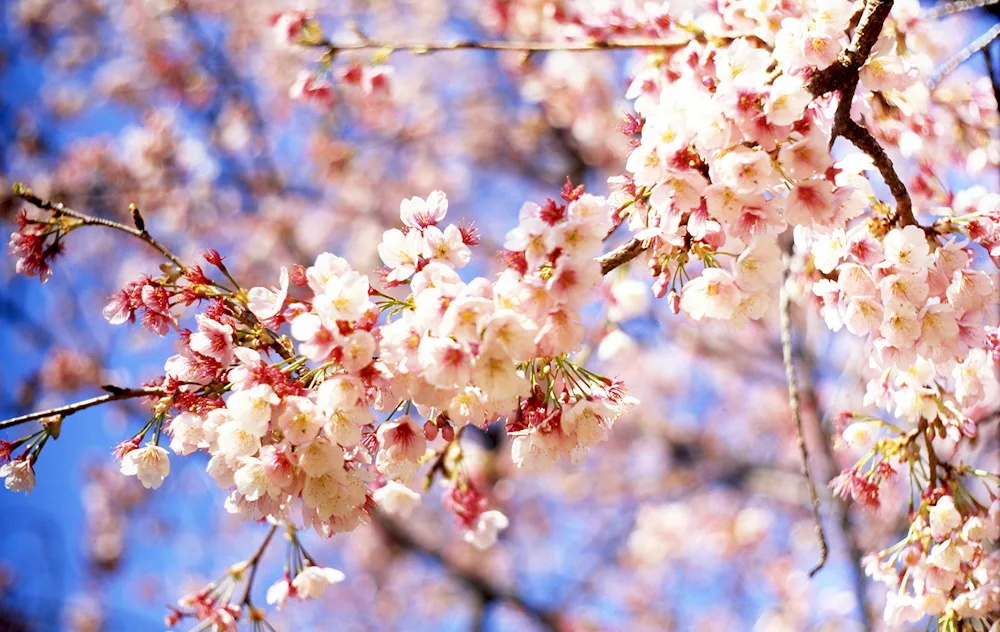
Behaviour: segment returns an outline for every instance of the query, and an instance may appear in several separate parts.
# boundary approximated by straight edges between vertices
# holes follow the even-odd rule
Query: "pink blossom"
[[[334,103],[333,85],[327,80],[318,78],[314,73],[308,70],[301,70],[289,91],[289,97],[294,100],[298,100],[312,104],[325,109],[331,108]]]
[[[703,271],[701,275],[684,285],[681,297],[681,309],[696,321],[706,317],[716,319],[727,319],[732,315],[739,300],[739,291],[732,276],[724,270],[711,268]]]

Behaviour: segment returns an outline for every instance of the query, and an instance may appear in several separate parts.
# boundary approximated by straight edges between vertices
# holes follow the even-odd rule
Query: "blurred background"
[[[532,54],[467,51],[391,57],[384,88],[335,83],[333,105],[323,109],[289,99],[289,87],[318,54],[277,44],[268,17],[293,5],[276,0],[8,0],[0,3],[0,217],[9,228],[21,205],[9,193],[16,180],[81,212],[128,222],[130,202],[139,205],[149,230],[189,262],[214,246],[244,286],[275,284],[280,266],[310,262],[322,251],[336,252],[371,274],[379,264],[374,246],[398,221],[399,200],[442,188],[451,200],[450,218],[474,220],[484,238],[469,274],[491,274],[499,265],[495,257],[523,202],[556,197],[566,175],[600,196],[608,178],[623,171],[628,139],[621,131],[631,54],[623,51]],[[685,321],[639,297],[641,309],[618,315],[594,314],[593,356],[605,372],[623,378],[643,404],[617,423],[609,440],[578,465],[564,462],[543,474],[515,470],[501,428],[464,436],[467,459],[511,524],[495,548],[482,553],[463,543],[434,490],[406,523],[384,521],[326,541],[305,536],[314,558],[348,575],[322,599],[272,616],[278,630],[673,630],[773,632],[879,630],[884,594],[859,575],[860,557],[897,540],[906,499],[885,499],[882,515],[865,514],[830,497],[826,483],[852,460],[832,448],[833,417],[863,399],[861,346],[848,337],[830,337],[812,314],[795,313],[814,477],[819,479],[832,558],[813,580],[806,577],[818,554],[787,403],[775,314],[741,332]],[[74,415],[37,465],[38,486],[29,496],[0,493],[0,630],[161,630],[167,606],[255,551],[265,528],[231,520],[200,455],[171,459],[172,473],[156,493],[121,475],[110,450],[147,421],[139,408],[115,404]],[[5,417],[90,396],[103,384],[132,385],[160,374],[172,344],[139,328],[110,327],[100,314],[108,295],[159,263],[149,252],[108,231],[80,230],[47,285],[14,274],[13,258],[0,267],[0,414]],[[339,0],[309,5],[334,41],[496,39],[542,41],[564,37],[553,11],[612,10],[617,3],[543,0]],[[990,26],[993,18],[985,13],[948,20],[952,50]],[[992,93],[979,56],[954,78],[971,90]],[[636,296],[651,299],[641,262],[617,281]],[[281,553],[261,570],[260,592],[281,576]],[[342,53],[334,67],[373,62],[370,53]]]

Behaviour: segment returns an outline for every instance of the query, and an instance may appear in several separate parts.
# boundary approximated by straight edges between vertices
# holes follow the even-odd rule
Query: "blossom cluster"
[[[112,323],[140,321],[159,336],[179,328],[176,353],[165,361],[163,379],[149,384],[158,390],[151,422],[116,449],[123,474],[136,476],[146,488],[158,488],[171,471],[167,451],[159,445],[161,433],[169,437],[170,449],[180,456],[203,450],[209,454],[208,472],[221,488],[229,490],[226,509],[245,518],[292,522],[327,536],[356,528],[380,504],[390,513],[405,513],[419,497],[407,484],[435,452],[443,459],[466,424],[482,427],[503,418],[514,436],[514,460],[519,464],[549,465],[562,455],[577,458],[606,438],[608,428],[630,402],[620,384],[573,362],[569,356],[584,341],[580,310],[591,299],[603,277],[596,256],[610,227],[606,200],[566,187],[564,203],[526,204],[518,227],[508,233],[503,258],[509,266],[492,281],[482,277],[463,282],[457,271],[466,265],[478,240],[473,227],[442,226],[449,203],[441,191],[402,202],[399,213],[405,230],[386,230],[378,250],[386,266],[383,292],[341,258],[325,252],[311,266],[283,269],[277,286],[239,289],[218,252],[206,251],[204,260],[227,279],[217,283],[198,265],[137,279],[110,299],[104,315]],[[446,501],[470,543],[490,546],[508,521],[457,468],[442,468],[448,475]],[[181,328],[175,306],[207,303],[194,315],[194,331]],[[26,487],[12,463],[7,485]],[[385,293],[403,288],[410,292],[404,299]]]
[[[355,90],[367,97],[388,94],[391,88],[392,67],[385,65],[374,66],[353,62],[331,71],[330,66],[331,59],[323,63],[319,73],[305,69],[299,72],[288,93],[291,99],[309,103],[321,109],[330,109],[335,103],[337,84],[347,89]],[[276,44],[282,47],[293,46],[321,46],[325,44],[322,32],[312,13],[301,10],[288,10],[270,16],[269,22]],[[327,76],[331,74],[336,84]]]
[[[886,622],[892,626],[920,620],[927,615],[939,616],[939,625],[943,628],[957,621],[984,618],[1000,610],[1000,551],[990,549],[1000,536],[1000,499],[995,500],[988,508],[978,507],[973,503],[963,502],[948,494],[940,494],[923,503],[920,512],[912,522],[907,536],[893,547],[865,559],[865,572],[889,587],[886,609]]]
[[[868,452],[833,482],[835,490],[870,507],[879,507],[881,488],[900,482],[902,472],[910,470],[911,494],[927,499],[961,486],[972,470],[962,457],[973,458],[978,422],[999,402],[997,329],[987,324],[998,293],[989,274],[977,268],[979,248],[996,261],[998,198],[979,187],[956,195],[941,190],[939,137],[924,138],[922,130],[964,124],[955,95],[933,93],[921,80],[931,66],[926,24],[914,3],[896,3],[854,84],[837,93],[845,102],[812,89],[810,79],[841,60],[864,5],[840,0],[755,9],[732,3],[698,15],[691,22],[650,14],[636,20],[635,29],[675,43],[640,59],[626,96],[634,101],[636,117],[628,116],[623,129],[633,140],[624,175],[611,180],[613,209],[647,250],[656,296],[669,295],[671,308],[697,320],[714,318],[738,329],[765,316],[780,286],[784,267],[778,237],[788,231],[794,239],[788,290],[811,302],[833,332],[843,328],[864,339],[869,361],[866,405],[887,412],[896,424],[862,413],[842,414],[843,442]],[[913,183],[915,211],[938,216],[931,225],[921,225],[897,190],[895,210],[879,201],[865,173],[876,169],[875,154],[834,152],[834,141],[850,124],[862,125],[873,141],[906,142],[900,149],[921,164]],[[939,622],[984,619],[993,602],[982,596],[969,608],[963,587],[978,586],[993,567],[965,547],[949,586],[938,586],[931,601],[891,602],[886,618],[895,621],[939,616]],[[995,476],[984,479],[986,506],[1000,493]],[[937,454],[948,443],[952,462]],[[911,533],[921,532],[920,518],[912,519]],[[990,540],[988,529],[975,541]]]
[[[432,409],[459,428],[468,422],[478,425],[506,417],[516,463],[550,464],[562,455],[579,454],[605,438],[607,427],[618,417],[626,403],[610,381],[603,380],[572,363],[566,356],[580,347],[585,332],[578,312],[591,299],[603,276],[595,257],[610,226],[605,199],[574,191],[566,193],[565,205],[549,199],[543,207],[529,202],[521,209],[519,226],[508,233],[504,243],[507,267],[493,283],[480,277],[465,284],[454,270],[468,262],[468,231],[449,224],[443,231],[437,227],[446,210],[441,194],[405,201],[400,214],[409,231],[387,230],[379,249],[390,282],[407,282],[412,293],[400,317],[381,327],[383,361],[392,377],[397,395],[418,405],[418,410]]]

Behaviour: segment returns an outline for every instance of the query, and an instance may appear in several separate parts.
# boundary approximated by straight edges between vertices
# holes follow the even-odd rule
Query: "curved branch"
[[[896,201],[896,208],[893,220],[898,226],[919,225],[912,212],[912,202],[905,185],[896,172],[892,162],[883,148],[865,127],[849,118],[843,121],[838,121],[839,134],[849,141],[866,154],[870,156]]]
[[[924,13],[924,17],[928,19],[937,19],[978,8],[986,7],[1000,3],[1000,0],[956,0],[958,1],[948,2],[932,8],[927,9]]]
[[[554,632],[560,629],[558,613],[528,604],[520,595],[496,586],[477,574],[462,568],[447,559],[442,552],[419,541],[397,523],[382,513],[377,511],[372,513],[374,521],[388,537],[401,547],[430,558],[473,591],[483,603],[487,604],[498,601],[506,601],[539,623],[544,629]]]
[[[130,207],[137,227],[133,228],[112,220],[87,215],[69,208],[62,204],[41,199],[28,188],[19,183],[14,185],[13,191],[15,195],[41,209],[49,211],[55,214],[68,216],[81,221],[83,225],[102,226],[126,233],[139,239],[154,248],[170,261],[184,274],[188,269],[181,259],[174,254],[145,230],[144,223],[135,206]],[[271,340],[267,344],[286,360],[291,358],[292,354],[281,344],[279,335],[266,328],[248,308],[230,297],[224,297],[223,301],[243,323],[251,327],[261,327]]]
[[[931,79],[928,87],[932,90],[939,84],[942,79],[968,60],[977,53],[983,50],[987,47],[1000,36],[1000,24],[997,24],[965,47],[948,60],[945,64]]]
[[[31,189],[19,184],[15,184],[13,190],[14,195],[41,209],[49,211],[55,214],[68,216],[80,220],[85,225],[91,225],[102,226],[123,232],[139,239],[155,249],[175,265],[183,272],[187,269],[184,263],[164,245],[152,237],[145,229],[133,228],[112,220],[87,215],[73,210],[60,203],[53,203],[48,200],[44,200],[35,195]],[[139,217],[138,212],[133,210],[134,217]],[[137,225],[141,222],[138,218]]]

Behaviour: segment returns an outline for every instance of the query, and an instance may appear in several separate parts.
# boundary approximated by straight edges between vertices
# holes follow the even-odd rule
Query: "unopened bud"
[[[668,300],[669,307],[672,313],[676,315],[680,312],[680,295],[675,291],[671,291]]]
[[[424,435],[427,441],[433,441],[437,437],[438,431],[437,426],[433,422],[428,420],[424,425],[423,429]]]
[[[668,287],[668,283],[666,277],[662,276],[657,278],[653,285],[653,290],[654,296],[658,299],[663,298],[666,294]]]

